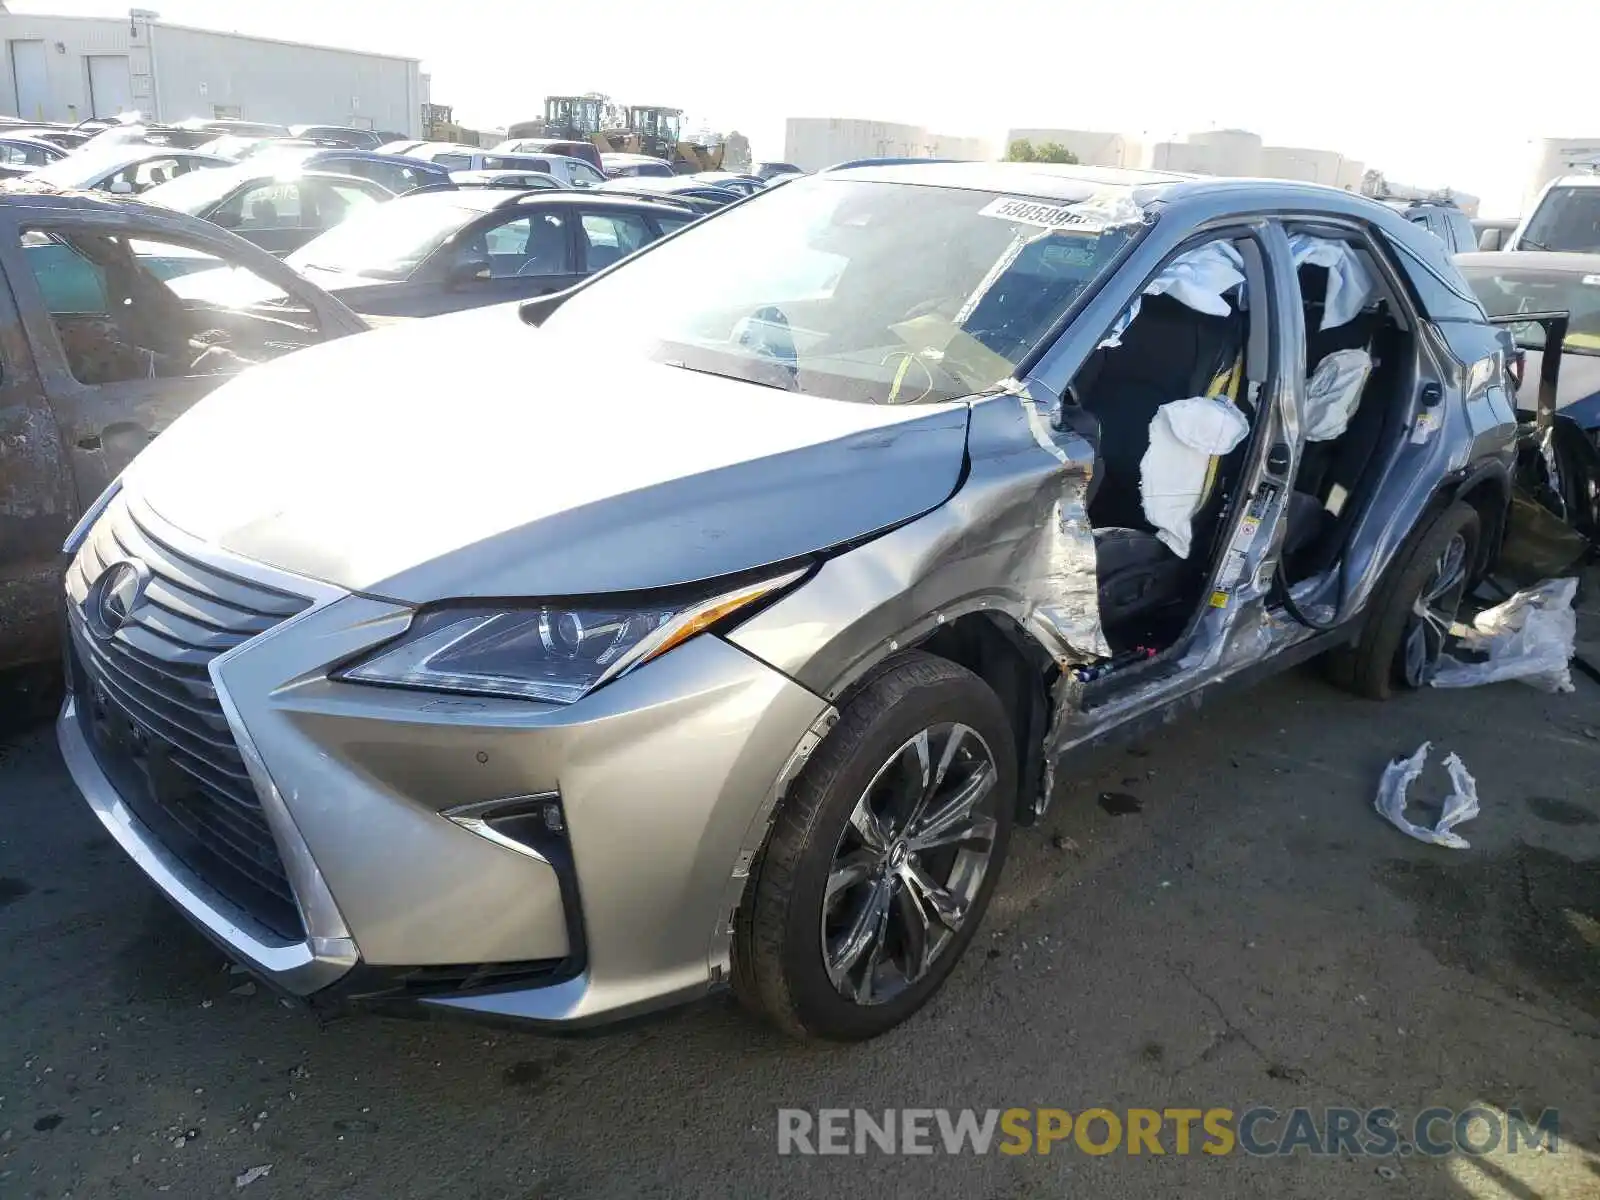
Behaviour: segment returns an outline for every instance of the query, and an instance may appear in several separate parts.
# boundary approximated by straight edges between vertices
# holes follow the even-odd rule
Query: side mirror
[[[490,280],[492,276],[492,265],[486,257],[465,257],[455,261],[449,270],[448,281],[450,287],[462,287],[475,282]]]

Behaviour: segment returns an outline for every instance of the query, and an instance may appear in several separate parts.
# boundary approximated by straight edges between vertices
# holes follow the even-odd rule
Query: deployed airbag
[[[1240,304],[1243,308],[1243,285],[1245,281],[1242,256],[1233,242],[1219,240],[1201,246],[1176,257],[1143,291],[1143,295],[1169,294],[1188,307],[1208,315],[1227,316],[1233,311],[1225,294],[1239,287]],[[1102,348],[1120,345],[1120,337],[1140,312],[1141,298],[1136,298],[1119,319],[1108,336],[1099,343]]]
[[[1372,369],[1372,357],[1363,349],[1356,348],[1336,351],[1322,358],[1307,383],[1304,419],[1306,441],[1311,442],[1330,441],[1339,437],[1346,431]]]
[[[1144,513],[1160,540],[1180,558],[1189,557],[1193,516],[1203,502],[1212,459],[1230,453],[1249,432],[1248,418],[1225,397],[1191,397],[1162,404],[1150,424],[1150,444],[1141,461],[1141,496]]]
[[[1358,315],[1376,292],[1376,285],[1362,260],[1348,243],[1297,232],[1289,238],[1293,261],[1296,267],[1311,265],[1327,268],[1328,280],[1320,329],[1325,330],[1348,323]]]

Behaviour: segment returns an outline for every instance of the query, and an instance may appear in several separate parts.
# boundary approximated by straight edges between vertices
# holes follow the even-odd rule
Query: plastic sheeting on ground
[[[1455,849],[1469,849],[1469,842],[1452,831],[1454,827],[1478,815],[1480,811],[1475,782],[1457,754],[1451,753],[1443,761],[1452,783],[1452,791],[1445,800],[1439,819],[1432,827],[1416,825],[1405,818],[1407,788],[1421,775],[1431,744],[1425,741],[1412,756],[1392,760],[1385,769],[1379,783],[1374,806],[1377,812],[1407,835],[1420,841]]]
[[[1307,384],[1304,420],[1306,441],[1311,442],[1329,441],[1344,435],[1372,369],[1372,357],[1363,349],[1335,350],[1318,363]]]
[[[1348,243],[1339,240],[1320,238],[1298,232],[1289,238],[1294,266],[1312,265],[1324,267],[1329,273],[1320,328],[1325,330],[1349,323],[1363,309],[1376,291],[1376,285],[1362,260]]]
[[[1162,542],[1180,558],[1189,556],[1193,516],[1203,500],[1212,457],[1220,457],[1232,451],[1249,432],[1248,418],[1225,397],[1201,397],[1184,398],[1161,405],[1150,422],[1150,444],[1141,461],[1140,487],[1143,511]]]
[[[1479,661],[1462,661],[1445,654],[1430,681],[1434,687],[1451,688],[1469,687],[1515,679],[1547,692],[1557,693],[1574,691],[1569,665],[1575,649],[1576,617],[1572,607],[1578,582],[1573,578],[1561,578],[1518,592],[1502,604],[1481,612],[1455,643],[1459,649],[1484,655]]]

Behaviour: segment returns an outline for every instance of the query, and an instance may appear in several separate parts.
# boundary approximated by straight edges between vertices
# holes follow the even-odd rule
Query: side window
[[[447,170],[463,170],[471,168],[471,156],[463,154],[447,154],[437,155],[432,161]]]
[[[486,256],[491,266],[491,277],[495,279],[564,274],[572,270],[565,217],[557,213],[534,213],[506,221],[492,228],[464,248],[464,254]]]
[[[68,369],[81,384],[100,385],[159,378],[227,375],[322,339],[315,313],[268,280],[231,260],[178,242],[79,228],[31,229],[21,234],[21,249],[56,332]]]
[[[680,217],[656,217],[656,223],[663,237],[693,222],[694,218],[688,215]]]
[[[296,182],[280,182],[274,181],[246,189],[233,198],[217,215],[225,219],[216,221],[225,227],[241,230],[274,230],[299,228],[301,223],[302,197],[302,185]]]
[[[586,164],[579,162],[569,164],[572,182],[580,186],[591,186],[604,182],[604,176]]]
[[[301,228],[323,230],[333,227],[351,215],[376,203],[376,199],[370,192],[348,183],[318,180],[302,182],[302,195]]]
[[[630,254],[651,240],[653,236],[644,218],[635,214],[623,213],[590,214],[583,215],[582,226],[586,248],[586,265],[589,272],[597,271]]]

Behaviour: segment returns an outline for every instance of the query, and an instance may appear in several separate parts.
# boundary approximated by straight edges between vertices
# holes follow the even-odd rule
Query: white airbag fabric
[[[1150,422],[1150,445],[1141,461],[1141,496],[1144,513],[1160,540],[1180,558],[1189,557],[1193,517],[1202,501],[1211,458],[1229,454],[1249,432],[1249,422],[1242,412],[1224,397],[1192,397],[1165,403]]]
[[[1372,369],[1372,357],[1364,350],[1358,348],[1335,351],[1322,359],[1308,381],[1305,399],[1305,437],[1308,442],[1321,442],[1336,439],[1346,431]]]
[[[1342,241],[1319,238],[1303,233],[1293,235],[1289,238],[1294,266],[1313,265],[1327,268],[1329,275],[1320,329],[1325,330],[1348,323],[1364,308],[1376,290],[1376,285],[1365,265],[1350,245]]]
[[[1231,241],[1214,241],[1176,257],[1143,291],[1143,295],[1169,294],[1188,307],[1208,315],[1227,316],[1233,311],[1225,294],[1237,287],[1242,310],[1244,276],[1242,255]],[[1137,297],[1117,322],[1108,336],[1098,344],[1103,347],[1119,346],[1121,335],[1139,314],[1142,297]]]

